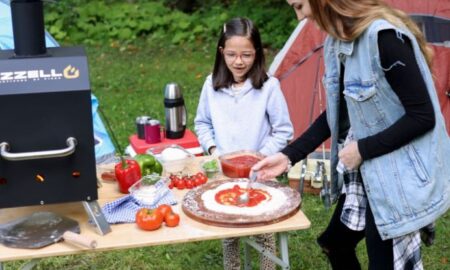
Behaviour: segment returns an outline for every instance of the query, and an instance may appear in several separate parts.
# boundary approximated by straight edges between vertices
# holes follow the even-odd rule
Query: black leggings
[[[369,270],[389,270],[393,269],[393,251],[392,240],[387,240],[383,241],[380,236],[375,225],[374,218],[369,206],[367,204],[366,217],[366,223],[365,230],[361,231],[355,231],[351,230],[342,223],[340,219],[345,198],[345,194],[340,197],[335,210],[328,226],[324,232],[318,237],[317,241],[329,259],[333,270],[347,270],[362,269],[356,255],[355,249],[358,243],[365,237],[367,250],[369,261]]]

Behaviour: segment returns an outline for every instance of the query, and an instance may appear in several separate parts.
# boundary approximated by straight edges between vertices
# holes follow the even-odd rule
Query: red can
[[[147,144],[153,144],[161,142],[161,130],[160,123],[158,120],[152,119],[148,121],[147,121],[145,125],[145,140]]]

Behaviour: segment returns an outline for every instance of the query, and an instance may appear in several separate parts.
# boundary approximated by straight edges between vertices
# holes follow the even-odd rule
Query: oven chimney
[[[13,27],[14,45],[15,49],[14,50],[16,57],[29,57],[42,55],[46,55],[45,32],[44,24],[43,5],[42,0],[11,0],[10,4],[11,8],[12,23]]]

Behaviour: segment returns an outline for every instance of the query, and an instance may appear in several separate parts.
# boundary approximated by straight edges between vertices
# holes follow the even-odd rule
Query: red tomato
[[[179,177],[178,177],[174,175],[173,175],[169,178],[171,179],[171,183],[173,183],[175,185],[176,182],[179,181]]]
[[[195,187],[196,186],[198,186],[204,183],[202,181],[201,179],[196,177],[194,180]]]
[[[172,209],[170,205],[166,204],[161,204],[163,205],[157,206],[159,207],[155,210],[158,211],[162,214],[163,217],[167,216],[165,215],[172,212]]]
[[[187,180],[186,180],[185,184],[187,189],[191,189],[196,186],[194,186],[194,183],[195,185],[194,180],[189,179]]]
[[[208,179],[207,176],[203,175],[199,177],[201,178],[200,179],[203,185],[204,184],[206,183]]]
[[[159,211],[158,211],[146,208],[141,208],[136,214],[136,223],[138,227],[144,230],[154,230],[159,229],[163,221],[164,217]]]
[[[181,179],[175,183],[175,185],[177,188],[181,190],[185,188],[186,187],[185,182],[185,181]]]
[[[172,212],[167,214],[166,213],[164,220],[165,218],[165,222],[166,226],[170,227],[174,227],[178,225],[180,220],[180,216],[177,214]]]

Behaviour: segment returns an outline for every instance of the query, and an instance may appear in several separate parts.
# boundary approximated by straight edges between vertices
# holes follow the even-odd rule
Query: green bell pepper
[[[154,156],[147,154],[139,154],[134,157],[134,158],[139,165],[139,166],[141,170],[142,176],[149,175],[152,173],[156,173],[160,175],[161,175],[162,171],[162,166]]]

